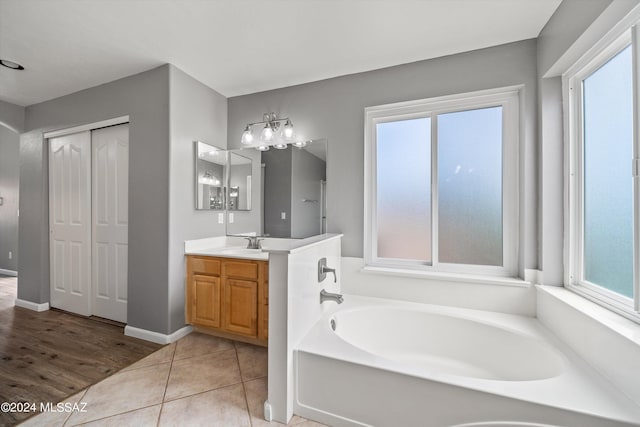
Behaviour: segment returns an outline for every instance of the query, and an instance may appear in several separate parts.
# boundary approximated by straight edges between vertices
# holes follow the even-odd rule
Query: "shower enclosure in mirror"
[[[229,206],[227,228],[227,235],[235,235],[248,233],[280,238],[304,238],[326,232],[326,173],[327,143],[325,139],[287,144],[285,149],[277,149],[272,146],[266,151],[259,151],[252,147],[230,150]],[[239,187],[237,202],[232,202],[231,194],[235,194],[235,186]],[[245,201],[249,204],[250,212],[234,212],[242,209]],[[248,175],[247,160],[251,163],[252,174]],[[249,189],[248,193],[243,193],[242,184]],[[237,174],[233,168],[238,168]]]
[[[227,152],[211,145],[196,141],[195,143],[195,167],[196,209],[203,210],[225,210],[225,181],[227,162]]]

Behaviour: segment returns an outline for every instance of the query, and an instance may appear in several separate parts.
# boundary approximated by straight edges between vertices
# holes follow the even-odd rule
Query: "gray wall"
[[[26,107],[26,132],[20,136],[20,183],[19,264],[18,298],[37,303],[49,302],[48,182],[47,145],[42,132],[85,124],[125,115],[130,115],[130,153],[129,188],[128,325],[161,333],[169,332],[168,286],[169,192],[169,66],[163,66],[152,70],[52,100]]]
[[[264,234],[272,237],[283,238],[291,237],[291,190],[292,168],[292,149],[290,147],[285,150],[279,150],[273,149],[262,153],[262,161],[265,165],[264,188]],[[281,220],[281,212],[285,212],[286,218]]]
[[[19,183],[19,147],[20,139],[18,133],[4,126],[0,125],[0,196],[4,200],[0,208],[0,269],[8,270],[17,272],[18,268],[18,217]],[[10,250],[13,258],[9,259]]]
[[[304,238],[315,235],[321,234],[321,181],[326,180],[326,162],[315,156],[303,149],[292,148],[292,169],[291,192],[291,238]],[[314,200],[317,202],[303,202],[303,199]]]
[[[537,124],[536,40],[528,40],[520,42],[419,62],[270,91],[237,97],[229,98],[228,144],[230,148],[239,146],[240,137],[246,123],[259,120],[264,112],[273,111],[282,116],[290,116],[297,132],[304,134],[305,138],[328,138],[327,181],[327,216],[328,232],[344,232],[343,256],[363,257],[363,167],[364,107],[513,85],[524,85],[523,136],[520,147],[522,158],[520,174],[521,188],[520,194],[521,230],[520,268],[537,268],[537,157],[536,141]]]
[[[195,210],[194,172],[194,139],[224,149],[226,148],[227,102],[225,97],[189,76],[171,64],[169,68],[170,118],[170,164],[168,179],[170,191],[168,203],[169,219],[168,227],[164,232],[169,229],[169,255],[161,262],[165,265],[168,258],[169,268],[169,301],[170,321],[167,332],[173,332],[185,325],[184,300],[185,292],[184,241],[194,239],[225,235],[225,226],[217,222],[218,211]]]
[[[25,113],[25,108],[20,106],[16,105],[0,100],[0,125],[6,127],[15,132],[20,133],[24,131]]]
[[[541,282],[546,285],[562,286],[564,282],[564,264],[563,260],[564,242],[565,199],[564,190],[564,152],[562,81],[559,75],[544,77],[559,60],[569,64],[573,63],[562,58],[590,26],[607,9],[613,7],[618,20],[638,2],[625,0],[564,0],[543,29],[538,39],[537,55],[538,59],[539,99],[539,157],[540,161],[539,186],[539,267],[543,274]],[[600,38],[609,28],[602,28]],[[572,56],[579,55],[573,51]]]
[[[612,0],[563,0],[541,32],[538,38],[538,68],[540,75],[544,75],[565,52],[578,38],[584,31],[612,2]]]

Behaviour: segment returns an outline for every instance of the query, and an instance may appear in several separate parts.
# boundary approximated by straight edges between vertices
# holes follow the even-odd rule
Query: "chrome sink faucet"
[[[338,304],[341,304],[343,301],[343,295],[335,293],[330,293],[323,289],[320,293],[320,302],[321,304],[326,301],[334,301]]]
[[[261,241],[265,239],[261,239],[257,236],[245,236],[244,238],[248,240],[247,250],[248,249],[261,249]]]

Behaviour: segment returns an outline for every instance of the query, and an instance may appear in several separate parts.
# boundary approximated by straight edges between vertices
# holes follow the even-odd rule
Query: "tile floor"
[[[282,426],[264,421],[262,406],[267,394],[267,349],[197,333],[192,333],[177,342],[166,346],[145,358],[64,401],[70,408],[75,403],[86,403],[85,412],[46,412],[29,419],[20,426],[46,427],[79,426],[185,426]],[[323,425],[294,416],[289,424],[299,427],[317,427]]]
[[[0,276],[0,403],[32,403],[39,406],[41,402],[58,402],[91,386],[153,353],[163,346],[124,335],[123,327],[54,310],[38,312],[14,306],[17,295],[17,277]],[[14,426],[34,414],[29,407],[29,412],[0,410],[0,427]]]

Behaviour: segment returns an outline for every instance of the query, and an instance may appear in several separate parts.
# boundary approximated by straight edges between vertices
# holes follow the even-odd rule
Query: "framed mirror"
[[[231,211],[246,211],[251,210],[252,206],[251,200],[252,196],[252,159],[239,153],[230,150],[229,155],[229,164],[228,203],[227,208]]]
[[[251,197],[253,209],[249,212],[228,211],[227,235],[252,234],[281,238],[303,238],[326,233],[326,177],[327,143],[326,138],[288,144],[283,150],[271,147],[266,151],[260,151],[251,147],[230,150],[230,157],[238,156],[252,160],[251,165],[253,171],[251,181],[252,192]],[[233,191],[230,187],[229,194]]]
[[[195,153],[195,197],[197,210],[225,210],[225,198],[226,188],[224,184],[227,171],[227,160],[226,151],[220,149],[216,147],[199,141],[194,141]]]

